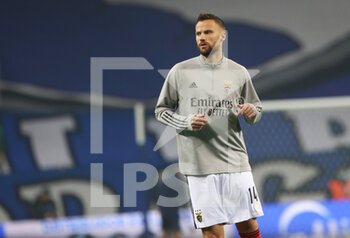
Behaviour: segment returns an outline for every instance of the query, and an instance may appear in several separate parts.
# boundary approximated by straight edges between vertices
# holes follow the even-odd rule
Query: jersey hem
[[[251,168],[249,166],[249,168],[237,170],[218,170],[214,171],[200,172],[196,172],[194,171],[190,172],[180,171],[183,175],[190,176],[203,176],[213,174],[231,173],[233,173],[247,172],[251,171]]]

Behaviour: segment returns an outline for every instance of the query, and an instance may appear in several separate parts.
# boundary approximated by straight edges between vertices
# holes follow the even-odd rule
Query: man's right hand
[[[208,123],[208,120],[204,118],[206,116],[202,114],[198,114],[192,117],[191,125],[193,130],[197,131],[202,129],[204,125]]]

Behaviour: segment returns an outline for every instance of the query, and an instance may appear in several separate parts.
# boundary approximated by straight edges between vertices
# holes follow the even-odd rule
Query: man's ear
[[[220,37],[221,42],[223,42],[226,38],[227,35],[226,30],[223,30]]]

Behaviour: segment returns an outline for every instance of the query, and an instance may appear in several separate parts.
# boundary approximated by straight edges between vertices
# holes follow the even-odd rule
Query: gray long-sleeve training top
[[[218,64],[209,64],[201,55],[177,64],[170,70],[162,88],[155,110],[156,117],[160,122],[177,130],[177,136],[179,163],[180,171],[186,175],[203,175],[221,173],[242,172],[251,170],[241,128],[237,116],[239,109],[236,104],[250,103],[254,105],[256,115],[250,119],[245,118],[247,123],[254,124],[260,120],[262,113],[262,107],[247,70],[237,63],[225,57]],[[191,119],[196,114],[204,114],[208,122],[200,131],[194,131],[191,126]]]

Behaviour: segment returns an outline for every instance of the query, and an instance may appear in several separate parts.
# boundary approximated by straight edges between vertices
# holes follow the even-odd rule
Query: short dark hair
[[[224,29],[225,29],[225,25],[224,21],[217,16],[213,14],[207,13],[200,13],[197,19],[196,24],[200,21],[208,20],[211,19],[213,20]]]

